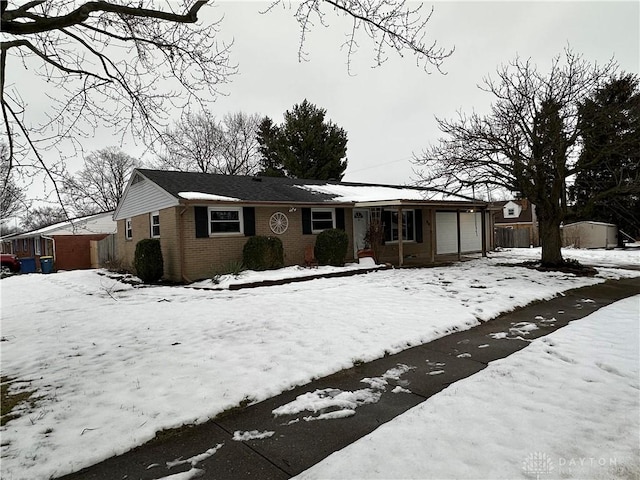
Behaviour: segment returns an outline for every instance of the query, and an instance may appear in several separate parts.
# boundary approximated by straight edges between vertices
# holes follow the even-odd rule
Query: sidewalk
[[[499,317],[472,329],[451,334],[424,345],[334,374],[254,405],[228,413],[204,424],[163,433],[160,437],[127,453],[62,478],[67,479],[154,479],[165,478],[185,480],[190,478],[243,479],[279,479],[294,476],[336,451],[341,449],[455,382],[482,370],[491,361],[505,357],[527,346],[531,339],[541,337],[620,299],[640,293],[640,278],[606,282],[595,286],[568,291],[564,295],[545,302],[538,302]]]

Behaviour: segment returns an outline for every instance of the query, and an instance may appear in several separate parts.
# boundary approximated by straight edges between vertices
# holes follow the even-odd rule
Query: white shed
[[[607,223],[588,221],[582,221],[562,226],[563,242],[563,246],[572,246],[578,248],[615,248],[618,244],[618,229],[616,225]]]

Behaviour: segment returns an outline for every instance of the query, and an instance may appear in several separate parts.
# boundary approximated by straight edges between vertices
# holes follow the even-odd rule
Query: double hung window
[[[151,231],[151,238],[159,238],[160,236],[160,217],[159,212],[153,212],[150,217]]]
[[[242,208],[218,207],[209,207],[209,235],[220,235],[237,233],[242,234],[243,232],[243,213]]]
[[[325,230],[335,228],[335,209],[319,209],[311,209],[311,219],[312,233],[319,233]]]
[[[400,229],[399,214],[398,210],[384,210],[385,232],[385,241],[390,242],[396,242],[400,240],[400,234],[403,241],[416,241],[415,210],[402,210],[402,223],[401,232]]]

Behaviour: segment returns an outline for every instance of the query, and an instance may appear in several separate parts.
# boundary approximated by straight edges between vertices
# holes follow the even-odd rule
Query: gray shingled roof
[[[303,185],[324,185],[329,184],[359,186],[372,186],[367,184],[343,182],[272,177],[232,176],[226,175],[143,169],[137,169],[140,173],[177,198],[180,192],[195,192],[236,198],[248,202],[281,202],[304,203],[320,203],[330,201],[335,196],[307,190],[296,187]],[[389,188],[413,188],[384,185]]]

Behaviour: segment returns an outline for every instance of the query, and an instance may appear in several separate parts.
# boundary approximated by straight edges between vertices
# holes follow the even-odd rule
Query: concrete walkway
[[[640,278],[606,282],[595,286],[572,290],[550,301],[538,302],[499,317],[469,330],[457,332],[423,345],[331,375],[262,402],[228,413],[201,425],[165,432],[154,440],[127,453],[62,478],[67,479],[157,479],[161,478],[246,479],[285,479],[298,474],[334,452],[343,448],[455,382],[484,369],[490,361],[505,357],[527,346],[531,339],[544,336],[615,301],[640,293]],[[310,421],[310,417],[331,414],[331,410],[315,412],[306,411],[295,414],[274,415],[273,411],[295,400],[298,396],[313,393],[329,398],[342,392],[347,399],[355,399],[355,414],[344,418]],[[261,439],[234,440],[234,432],[253,432],[270,435]],[[170,477],[183,471],[185,476]],[[528,329],[533,322],[538,329]]]

